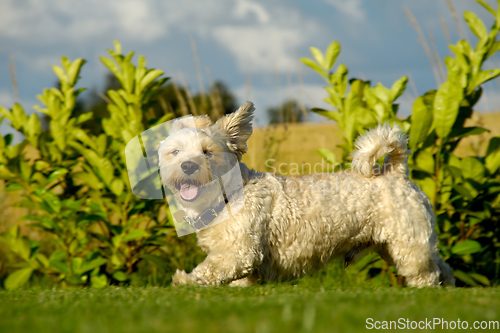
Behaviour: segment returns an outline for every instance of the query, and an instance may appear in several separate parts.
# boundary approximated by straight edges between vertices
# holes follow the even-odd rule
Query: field
[[[249,151],[242,159],[247,165],[260,171],[266,171],[266,160],[270,158],[275,159],[275,168],[283,162],[282,171],[292,171],[290,164],[295,163],[299,164],[308,163],[312,165],[318,164],[318,170],[322,160],[317,152],[318,148],[327,148],[333,151],[340,160],[342,150],[336,146],[342,143],[338,134],[339,128],[332,122],[328,122],[325,118],[325,122],[316,124],[311,123],[280,125],[268,128],[257,128],[247,143]],[[483,155],[490,137],[500,135],[500,113],[495,113],[477,113],[467,122],[465,126],[478,126],[487,128],[490,132],[477,136],[464,139],[457,148],[456,153],[459,157],[474,156],[479,152]],[[304,168],[304,173],[308,173],[308,168]],[[274,147],[270,147],[270,143],[274,143]]]
[[[36,290],[0,292],[0,332],[51,332],[93,333],[106,332],[300,332],[351,332],[365,330],[368,318],[378,321],[431,321],[435,318],[448,321],[466,321],[469,328],[477,321],[499,321],[500,289],[425,289],[393,288],[375,289],[359,288],[346,290],[304,286],[300,284],[266,285],[244,289],[227,287],[213,288],[192,287],[174,288],[109,288],[102,290],[89,289],[77,290]],[[442,326],[436,325],[436,330],[440,331]]]

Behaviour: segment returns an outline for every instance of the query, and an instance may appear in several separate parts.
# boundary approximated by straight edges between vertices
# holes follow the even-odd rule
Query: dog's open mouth
[[[179,180],[175,182],[175,186],[179,192],[182,199],[186,201],[193,201],[198,197],[200,190],[200,185],[201,185],[198,181],[194,180]]]

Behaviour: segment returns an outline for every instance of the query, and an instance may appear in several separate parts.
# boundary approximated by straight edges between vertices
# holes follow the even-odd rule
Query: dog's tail
[[[355,143],[357,150],[353,151],[351,155],[352,159],[352,168],[356,170],[367,177],[379,174],[391,174],[404,176],[409,174],[407,163],[408,154],[412,152],[407,149],[408,137],[397,124],[391,127],[389,123],[386,123],[368,131],[363,135],[359,137]],[[382,170],[375,166],[376,161],[385,155],[387,155],[384,160],[384,164]]]

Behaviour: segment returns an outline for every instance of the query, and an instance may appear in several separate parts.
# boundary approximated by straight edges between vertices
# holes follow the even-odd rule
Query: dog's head
[[[158,151],[160,172],[162,183],[168,187],[174,194],[179,203],[185,208],[191,208],[199,211],[214,205],[214,201],[223,200],[221,193],[221,184],[217,181],[224,177],[233,177],[230,171],[240,161],[242,156],[247,150],[246,142],[252,133],[251,121],[253,117],[254,107],[252,103],[248,102],[236,111],[220,119],[213,126],[209,117],[205,116],[182,118],[174,121],[169,131],[169,136],[161,143]],[[231,186],[224,189],[227,196],[231,196]],[[226,179],[224,184],[230,184],[232,180]]]

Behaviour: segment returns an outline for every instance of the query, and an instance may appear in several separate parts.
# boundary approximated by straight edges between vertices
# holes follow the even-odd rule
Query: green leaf
[[[86,172],[78,172],[73,174],[72,173],[72,178],[76,185],[86,185],[93,189],[98,190],[104,188],[104,184],[92,173]]]
[[[39,188],[34,191],[34,192],[37,196],[43,200],[48,206],[48,212],[52,214],[52,213],[61,211],[60,210],[60,198],[51,192],[43,188]]]
[[[24,159],[20,159],[19,163],[21,176],[24,181],[28,182],[32,173],[32,167],[28,162],[28,161]]]
[[[68,73],[68,79],[69,79],[68,83],[72,86],[76,84],[81,68],[85,63],[86,61],[80,58],[77,59],[72,62],[67,71]]]
[[[435,171],[435,163],[433,155],[426,150],[422,150],[418,152],[418,154],[415,160],[417,165],[419,169],[423,170],[432,175]]]
[[[124,185],[123,181],[121,179],[117,178],[115,178],[111,183],[110,188],[114,195],[119,196],[123,193]]]
[[[68,264],[69,263],[64,263],[60,261],[56,260],[49,260],[49,263],[51,267],[62,273],[69,274],[71,274],[70,268]]]
[[[490,140],[485,159],[485,165],[488,170],[490,174],[493,174],[499,170],[500,166],[500,139],[499,137],[495,137],[491,139]]]
[[[475,280],[482,284],[482,285],[489,286],[490,286],[491,283],[487,277],[477,273],[472,273],[472,272],[468,274]]]
[[[16,177],[16,175],[9,170],[6,165],[0,165],[0,178],[3,179],[10,179]]]
[[[87,113],[80,114],[77,119],[75,123],[77,125],[81,124],[93,118],[93,112],[85,112]]]
[[[484,176],[485,172],[485,168],[483,164],[477,158],[473,157],[467,157],[462,160],[461,164],[462,168],[462,173],[463,177],[467,179],[467,178],[472,179],[480,183],[484,182],[483,181]]]
[[[466,137],[474,135],[479,135],[486,132],[490,131],[486,129],[481,127],[462,127],[460,128],[453,129],[450,133],[449,138],[452,139],[452,138],[457,139]]]
[[[108,284],[108,280],[105,274],[100,274],[102,275],[91,275],[91,285],[93,288],[100,289],[106,287]]]
[[[141,238],[147,237],[148,235],[148,234],[145,230],[141,229],[135,229],[133,230],[123,237],[122,242],[126,242],[135,240]]]
[[[4,191],[8,192],[19,191],[24,189],[24,188],[21,184],[17,183],[11,183],[5,187],[4,190]]]
[[[152,263],[162,270],[167,271],[168,269],[168,263],[162,258],[156,255],[150,254],[143,254],[139,257],[146,260]]]
[[[12,111],[9,111],[5,108],[4,107],[0,107],[0,114],[2,115],[10,121],[13,122],[13,116],[11,112]]]
[[[412,121],[409,134],[410,135],[409,142],[410,150],[416,151],[419,143],[423,142],[426,138],[430,130],[433,120],[433,115],[432,110],[425,102],[424,97],[420,96],[414,103],[411,117]]]
[[[406,76],[405,76],[401,78],[394,83],[391,88],[391,99],[393,103],[404,91],[405,91],[408,80]]]
[[[55,73],[58,77],[60,81],[66,83],[68,82],[68,78],[66,74],[62,68],[58,66],[54,65],[53,64],[52,68]]]
[[[493,55],[500,50],[500,41],[495,41],[490,48],[487,53],[485,57],[485,60],[492,56]]]
[[[434,180],[430,177],[427,177],[422,180],[419,180],[418,183],[419,187],[426,193],[429,198],[430,201],[433,202],[436,195],[436,184]]]
[[[122,75],[117,66],[115,62],[111,59],[104,57],[100,57],[101,62],[114,74],[117,79],[121,82],[122,78]]]
[[[123,74],[124,74],[123,78],[124,88],[126,92],[130,94],[132,91],[134,87],[135,71],[135,66],[129,61],[128,56],[128,54],[123,63]]]
[[[455,184],[453,187],[453,189],[457,192],[463,197],[468,200],[470,200],[474,199],[474,197],[468,189],[464,186],[460,184]]]
[[[453,271],[455,277],[465,283],[471,286],[477,286],[479,285],[475,282],[473,278],[472,278],[466,273],[460,270],[454,269],[454,273]]]
[[[91,139],[90,138],[85,131],[80,128],[73,128],[73,129],[71,132],[71,133],[74,137],[75,138],[88,146],[95,150],[96,149],[96,145],[94,141]]]
[[[83,274],[94,269],[103,265],[107,263],[107,259],[103,258],[97,258],[90,261],[86,261],[81,265],[80,270],[81,274]]]
[[[450,165],[445,165],[444,167],[455,179],[459,179],[462,175],[461,168],[452,166]]]
[[[333,84],[340,97],[346,96],[345,95],[347,88],[348,81],[347,79],[348,71],[347,67],[343,64],[341,63],[337,68],[337,69],[333,75],[331,75],[330,82],[330,84],[334,83]]]
[[[472,86],[469,90],[472,90],[484,83],[499,76],[500,74],[500,69],[495,69],[482,71],[476,74],[473,81]]]
[[[57,179],[64,176],[65,175],[69,172],[67,169],[63,168],[59,168],[57,169],[56,169],[52,172],[51,173],[47,179],[46,183],[48,184]]]
[[[112,274],[114,275],[112,275],[115,280],[122,282],[127,281],[129,277],[128,276],[125,272],[121,271],[117,271]]]
[[[64,127],[61,125],[59,121],[51,120],[50,123],[50,130],[58,148],[62,151],[65,149],[66,145],[66,139]]]
[[[326,74],[321,67],[317,64],[312,59],[306,58],[301,58],[300,61],[314,70],[320,74],[320,75],[325,76]]]
[[[464,17],[472,32],[480,39],[486,38],[488,34],[487,30],[484,24],[474,13],[470,12],[464,12]]]
[[[310,50],[314,58],[319,65],[325,69],[325,60],[321,51],[315,47],[310,47]]]
[[[116,40],[114,40],[113,43],[115,47],[116,52],[117,54],[121,54],[122,52],[121,44]]]
[[[332,120],[337,121],[335,122],[340,122],[341,116],[341,114],[337,111],[329,111],[318,108],[314,108],[310,110],[320,115]]]
[[[472,240],[465,240],[465,241],[458,243],[452,247],[451,252],[454,254],[460,255],[471,254],[476,253],[482,251],[482,248],[480,243],[476,241]]]
[[[436,94],[434,102],[434,125],[435,131],[438,137],[443,138],[447,137],[451,130],[457,117],[460,104],[463,98],[463,91],[461,87],[455,83],[450,81],[447,81],[440,86]]]
[[[482,0],[478,0],[476,1],[480,4],[486,9],[495,17],[496,17],[496,13],[494,9],[488,4]]]
[[[33,113],[29,118],[27,122],[23,127],[25,136],[26,136],[29,141],[36,147],[38,146],[38,138],[41,133],[41,124],[38,118],[38,117],[37,113]]]
[[[341,48],[340,44],[336,41],[333,41],[328,47],[326,52],[325,63],[325,68],[326,70],[330,70],[333,66],[340,52]]]
[[[22,217],[21,220],[36,221],[40,222],[37,226],[47,230],[52,230],[61,231],[61,228],[49,217],[41,215],[31,214],[29,214]]]
[[[30,268],[24,268],[16,271],[12,273],[5,279],[4,283],[4,287],[8,290],[18,289],[19,288],[28,282],[33,272],[33,268],[29,267]]]
[[[154,69],[156,70],[151,70],[147,72],[147,73],[140,82],[140,92],[141,92],[146,88],[156,79],[160,76],[163,75],[163,71],[162,70]]]
[[[13,119],[12,124],[14,128],[18,130],[22,128],[27,122],[28,118],[23,108],[20,104],[16,103],[15,103],[12,109],[12,117]]]
[[[335,155],[331,150],[322,148],[318,150],[319,155],[326,161],[331,164],[334,165],[338,163]]]

